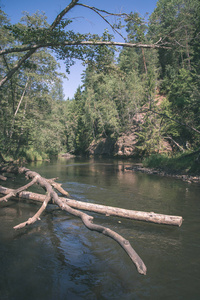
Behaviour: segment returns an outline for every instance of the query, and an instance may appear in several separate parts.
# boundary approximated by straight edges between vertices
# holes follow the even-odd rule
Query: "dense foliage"
[[[163,151],[164,141],[168,141],[174,151],[196,150],[199,146],[200,138],[200,11],[199,0],[159,0],[156,8],[149,18],[148,22],[137,13],[132,13],[126,17],[124,24],[120,23],[116,25],[126,32],[126,41],[132,43],[156,43],[160,40],[166,48],[157,49],[129,48],[121,49],[104,45],[88,47],[65,47],[61,50],[54,47],[50,50],[42,48],[32,55],[1,89],[0,109],[0,153],[17,158],[38,159],[55,155],[61,152],[80,153],[85,153],[92,141],[102,138],[111,138],[115,140],[124,133],[136,130],[137,137],[136,152],[142,155]],[[62,21],[56,30],[49,38],[48,26],[45,15],[37,13],[32,16],[26,13],[19,24],[11,25],[1,9],[0,21],[1,49],[23,45],[31,45],[39,40],[52,39],[79,40],[89,36],[94,40],[98,40],[99,36],[80,35],[66,29],[71,20]],[[58,74],[58,65],[52,51],[56,53],[57,58],[65,60],[67,71],[76,58],[82,59],[86,67],[82,77],[82,86],[77,89],[73,99],[65,101],[62,88],[62,74]],[[22,56],[21,51],[0,56],[0,69],[3,76],[14,66],[16,61]],[[113,41],[113,36],[106,30],[101,37],[101,41]]]

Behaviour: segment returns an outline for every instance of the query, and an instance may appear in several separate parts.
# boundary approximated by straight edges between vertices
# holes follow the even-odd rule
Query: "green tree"
[[[1,100],[1,122],[2,126],[1,137],[1,148],[3,152],[16,157],[25,151],[32,147],[38,150],[38,152],[50,152],[50,147],[56,151],[55,145],[49,142],[44,146],[42,148],[42,136],[47,139],[47,134],[40,133],[50,128],[48,124],[44,125],[45,121],[49,119],[49,124],[52,116],[52,112],[56,102],[52,103],[52,98],[55,97],[55,92],[53,96],[52,86],[57,85],[61,89],[59,74],[56,70],[58,66],[58,64],[48,50],[40,50],[29,59],[18,72],[18,74],[14,74],[9,83],[8,81],[1,91],[2,95]],[[30,17],[27,13],[22,19],[22,23],[18,23],[21,28],[25,28],[29,27],[29,23],[34,24],[31,26],[39,26],[44,23],[46,18],[38,14],[37,14]],[[15,63],[16,59],[16,55],[10,54],[3,60],[1,65],[3,70],[11,69]],[[7,40],[7,44],[13,42],[13,37],[11,40]],[[60,91],[60,101],[63,96]],[[2,47],[5,47],[6,38]],[[56,129],[55,127],[54,132],[56,138]],[[53,133],[53,130],[49,130],[49,133]],[[19,58],[22,54],[18,54]],[[14,43],[17,43],[16,38]]]
[[[177,141],[183,148],[195,148],[199,143],[199,97],[200,99],[199,88],[198,48],[199,42],[199,17],[197,16],[199,9],[199,2],[194,0],[190,1],[182,0],[173,0],[169,1],[163,0],[159,0],[156,8],[150,17],[149,36],[155,41],[160,39],[165,45],[170,45],[170,49],[166,50],[162,49],[157,50],[159,54],[159,61],[161,68],[160,78],[161,80],[161,92],[167,95],[170,105],[165,115],[170,115],[172,119],[170,127],[171,137]],[[169,119],[166,119],[166,123],[169,124]],[[180,124],[185,124],[185,126],[180,126]]]

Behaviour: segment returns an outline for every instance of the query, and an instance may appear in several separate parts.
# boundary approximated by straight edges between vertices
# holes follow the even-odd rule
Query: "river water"
[[[39,205],[20,202],[9,201],[0,204],[0,300],[37,300],[122,299],[147,299],[196,300],[200,298],[200,185],[187,183],[176,179],[144,174],[133,171],[126,171],[125,168],[132,165],[132,161],[125,161],[106,159],[97,160],[91,159],[74,158],[69,160],[63,159],[48,163],[33,164],[28,167],[39,172],[43,176],[48,178],[59,177],[58,180],[74,199],[123,208],[183,216],[184,220],[181,227],[154,224],[115,217],[110,217],[89,213],[95,217],[94,222],[101,224],[116,231],[128,240],[147,266],[147,276],[140,275],[125,252],[116,242],[101,234],[87,229],[79,219],[57,209],[54,205],[50,205],[37,223],[18,231],[14,231],[12,227],[26,220],[37,211]],[[3,185],[14,187],[24,183],[21,176]]]

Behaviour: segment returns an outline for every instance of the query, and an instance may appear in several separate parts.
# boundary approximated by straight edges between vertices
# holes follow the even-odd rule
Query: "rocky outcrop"
[[[104,138],[103,137],[93,141],[87,150],[88,155],[96,155],[101,156],[103,155],[119,157],[134,157],[139,155],[139,151],[137,148],[138,141],[138,137],[137,133],[140,132],[142,124],[143,124],[144,120],[145,113],[138,113],[134,116],[133,120],[133,124],[129,131],[125,131],[127,132],[121,134],[117,139],[111,138],[110,137]],[[173,151],[169,141],[163,138],[161,141],[159,150],[156,150],[160,153],[164,153]]]
[[[103,155],[108,156],[112,156],[114,155],[114,151],[115,139],[113,139],[109,137],[105,138],[101,138],[92,142],[87,150],[87,152],[88,154],[93,156],[94,155],[101,156]]]
[[[132,128],[131,132],[124,133],[116,139],[108,137],[106,138],[99,138],[99,139],[92,142],[87,150],[87,154],[91,156],[105,156],[126,157],[135,157],[139,155],[139,151],[137,148],[138,138],[137,133],[136,135],[137,130],[136,128]],[[163,139],[160,150],[157,152],[162,153],[171,152],[172,150],[170,143]]]
[[[89,155],[108,156],[130,157],[136,155],[136,148],[135,148],[137,141],[137,137],[134,130],[127,133],[123,133],[118,139],[110,138],[101,138],[92,142],[87,150],[87,151]]]
[[[125,133],[120,136],[117,140],[114,146],[114,154],[115,156],[126,157],[135,156],[137,151],[136,152],[137,137],[134,130],[131,132]]]

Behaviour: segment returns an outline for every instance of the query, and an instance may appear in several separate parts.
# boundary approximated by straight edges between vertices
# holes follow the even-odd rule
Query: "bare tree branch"
[[[77,3],[77,5],[81,6],[86,7],[95,11],[96,13],[96,11],[104,13],[111,16],[127,17],[130,17],[129,14],[123,13],[112,13],[105,10],[99,9],[98,8],[89,6],[81,3]]]
[[[62,199],[58,197],[58,195],[53,189],[51,185],[46,178],[42,177],[36,172],[30,170],[24,167],[18,167],[12,166],[6,167],[6,166],[2,168],[1,167],[1,171],[8,172],[8,171],[18,173],[24,173],[26,177],[33,180],[29,184],[14,191],[14,193],[21,191],[35,182],[36,182],[43,188],[47,191],[47,195],[41,207],[38,211],[33,217],[22,223],[14,227],[14,229],[19,229],[31,224],[40,219],[40,215],[45,209],[49,201],[52,199],[53,203],[57,204],[61,209],[66,211],[72,215],[81,218],[82,222],[88,229],[96,231],[101,233],[113,239],[120,244],[123,249],[124,249],[131,259],[140,274],[146,275],[147,268],[142,260],[135,251],[130,244],[128,240],[125,239],[120,235],[114,231],[101,225],[93,224],[93,217],[83,212],[73,208],[68,205],[67,202],[62,201]],[[14,195],[11,189],[8,195]]]
[[[38,211],[34,216],[30,218],[26,221],[15,226],[14,229],[20,229],[26,226],[34,223],[39,220],[40,220],[40,216],[42,213],[46,208],[48,203],[51,199],[50,193],[48,193],[45,197],[44,201],[41,207]]]
[[[99,8],[89,6],[84,4],[78,3],[76,4],[87,8],[88,8],[92,10],[100,16],[113,30],[115,32],[118,34],[125,40],[125,39],[119,31],[114,28],[114,26],[107,20],[105,16],[104,16],[99,12],[105,13],[110,16],[120,16],[120,17],[124,16],[128,17],[130,15],[123,13],[117,14],[108,12],[104,10],[98,9]]]
[[[54,47],[71,46],[77,46],[84,45],[88,46],[97,45],[102,46],[100,45],[114,46],[118,46],[132,48],[140,48],[159,49],[157,48],[172,49],[169,47],[167,47],[160,45],[157,44],[158,42],[154,44],[131,43],[122,42],[106,41],[105,41],[64,41],[66,42],[58,43],[54,42],[50,43],[44,43],[26,46],[12,48],[6,49],[0,51],[0,55],[8,54],[11,53],[24,52],[32,49],[35,51],[40,48]]]
[[[10,198],[17,195],[19,193],[25,190],[29,187],[36,183],[38,179],[38,176],[35,176],[32,181],[24,186],[21,187],[15,190],[11,191],[10,192],[10,193],[5,196],[1,198],[0,197],[0,202],[2,201],[6,201]]]
[[[70,196],[68,192],[62,188],[62,184],[60,184],[54,181],[54,179],[48,179],[48,182],[59,192],[63,195],[69,197]]]
[[[159,214],[154,212],[149,212],[130,210],[121,208],[85,202],[67,198],[63,197],[59,197],[59,199],[73,208],[102,214],[108,216],[112,216],[134,220],[149,222],[157,224],[169,225],[178,226],[180,227],[182,225],[183,219],[181,216],[176,216],[163,214]],[[17,195],[17,198],[22,199],[27,199],[41,202],[45,201],[45,195],[43,195],[26,191],[23,191]],[[14,190],[8,189],[0,185],[0,193],[5,194],[5,195],[10,193]]]
[[[15,121],[16,116],[19,110],[21,104],[24,98],[27,88],[29,81],[29,77],[27,77],[27,78],[23,92],[19,102],[17,106],[17,109],[15,111],[12,122],[10,133],[10,138],[12,138],[13,132]]]
[[[177,143],[172,137],[168,136],[166,137],[164,137],[164,139],[168,139],[172,141],[179,149],[180,150],[183,152],[185,152],[184,148]]]

